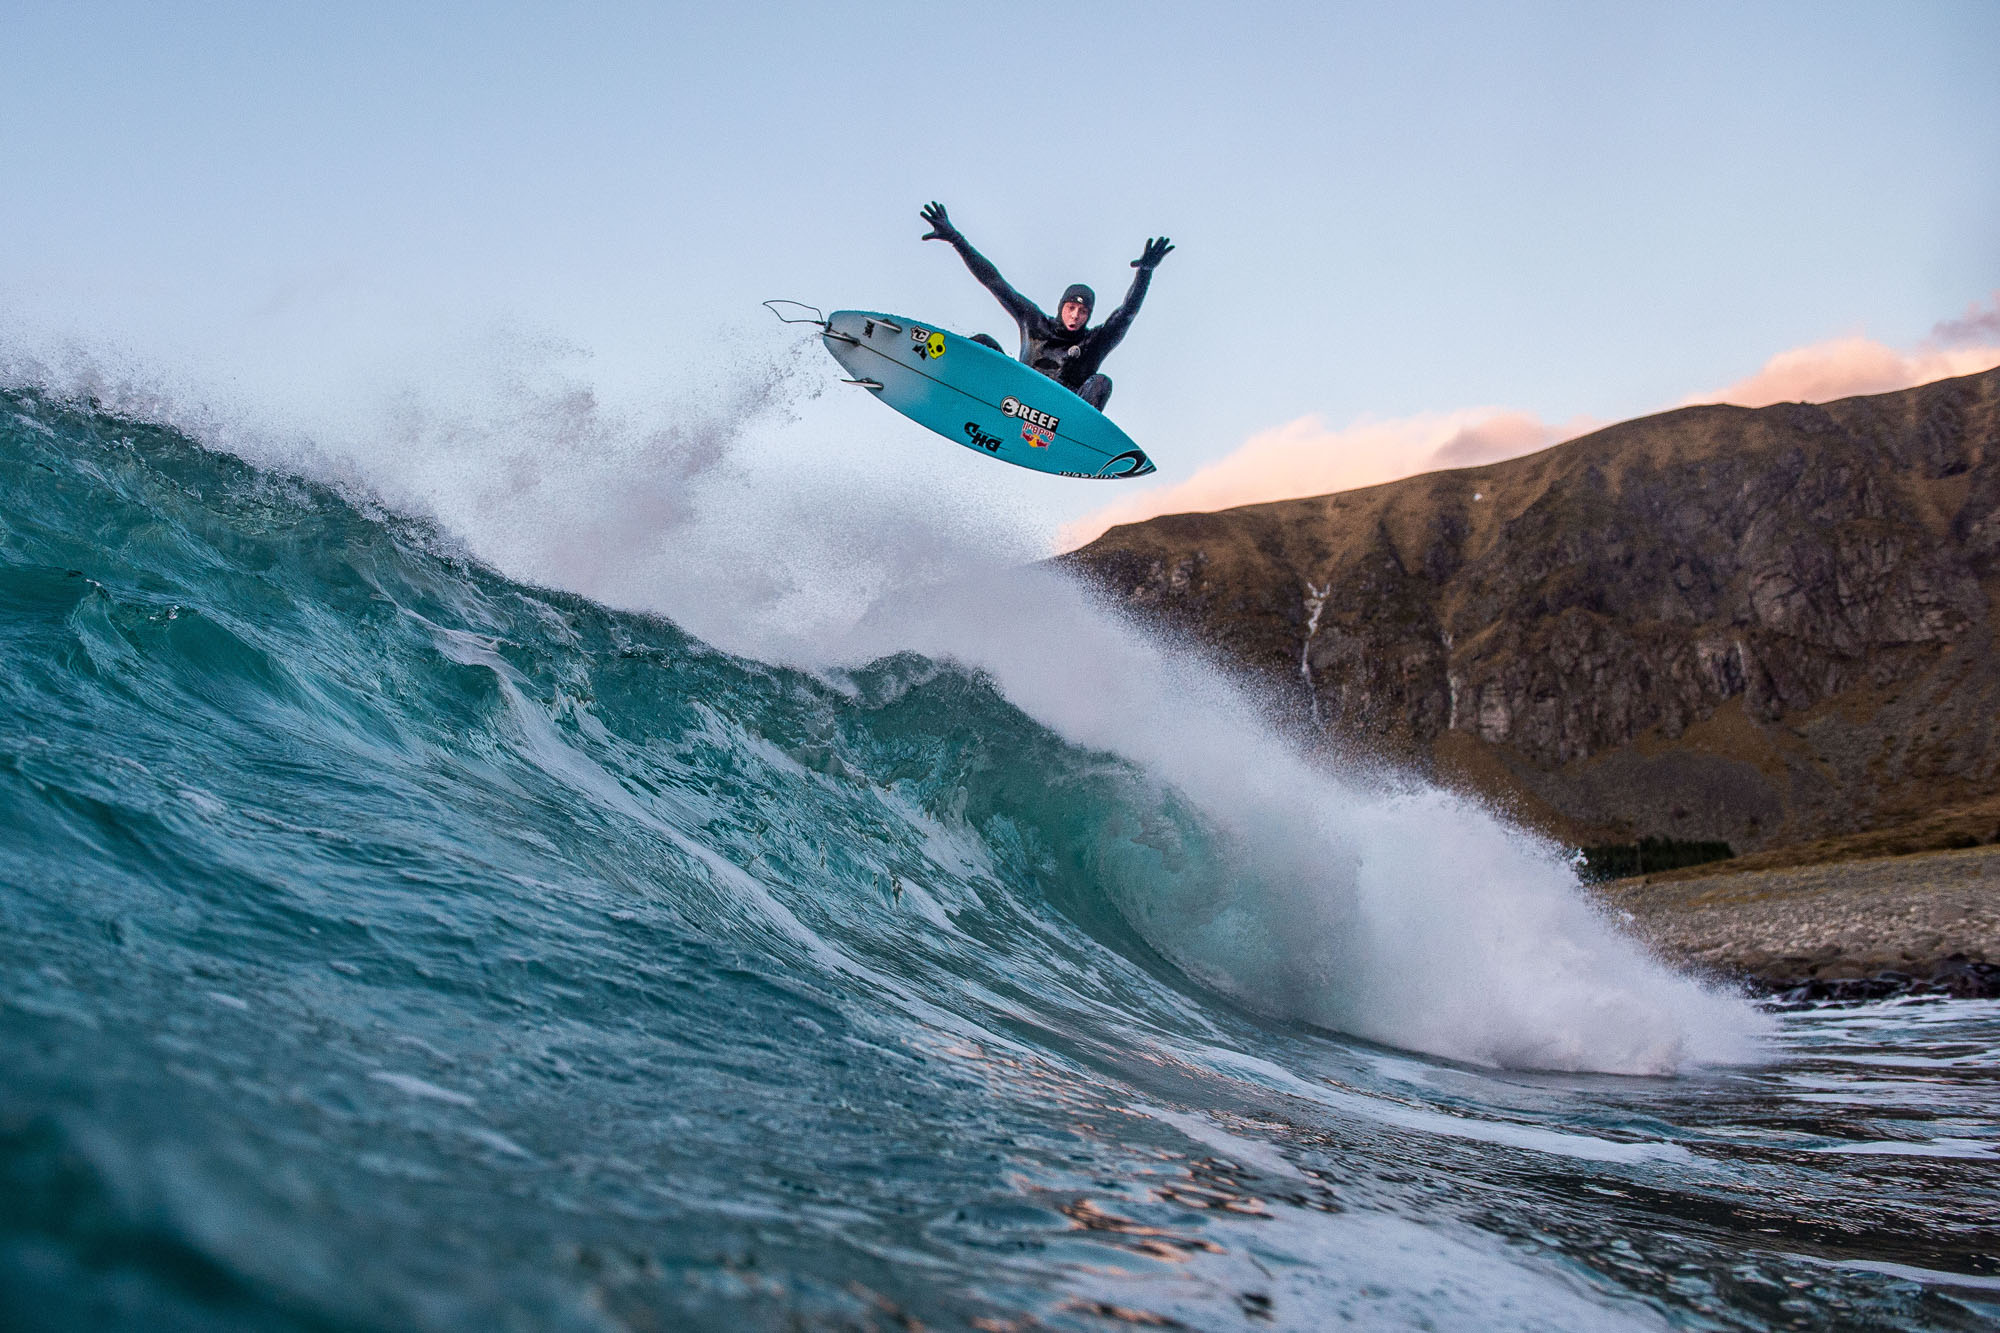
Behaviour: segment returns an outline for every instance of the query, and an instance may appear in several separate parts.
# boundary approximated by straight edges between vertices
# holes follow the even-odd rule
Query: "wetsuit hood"
[[[1057,305],[1057,323],[1060,328],[1061,308],[1073,300],[1081,301],[1086,307],[1086,326],[1095,306],[1095,295],[1093,289],[1085,284],[1078,283],[1071,285],[1065,289]]]

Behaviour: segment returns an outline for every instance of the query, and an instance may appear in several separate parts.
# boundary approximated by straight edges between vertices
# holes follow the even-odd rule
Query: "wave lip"
[[[1014,570],[884,602],[809,675],[719,654],[662,621],[519,585],[452,553],[426,527],[360,511],[336,492],[203,451],[170,432],[13,392],[8,446],[22,518],[7,543],[24,612],[48,634],[58,618],[79,672],[64,680],[24,663],[20,714],[48,711],[36,682],[115,722],[118,733],[201,754],[223,780],[285,765],[309,805],[336,789],[349,804],[324,811],[329,823],[392,800],[409,828],[417,792],[430,802],[422,843],[444,831],[484,873],[511,875],[523,827],[573,869],[576,829],[591,830],[590,872],[629,885],[633,866],[689,886],[703,918],[757,922],[823,966],[861,971],[905,990],[921,950],[870,917],[828,912],[828,891],[916,905],[949,930],[972,882],[984,907],[1003,899],[1018,925],[988,942],[982,972],[1034,974],[1047,951],[1040,911],[1053,904],[1070,959],[1107,947],[1143,971],[1165,958],[1184,977],[1260,1013],[1486,1066],[1656,1074],[1750,1055],[1761,1023],[1745,1005],[1707,991],[1652,962],[1591,910],[1557,854],[1467,800],[1406,780],[1324,771],[1283,743],[1250,701],[1199,658],[1162,649],[1055,574]],[[280,864],[301,851],[264,837],[263,850]],[[243,812],[272,802],[247,792],[224,803]],[[1175,991],[1175,1022],[1201,999]]]

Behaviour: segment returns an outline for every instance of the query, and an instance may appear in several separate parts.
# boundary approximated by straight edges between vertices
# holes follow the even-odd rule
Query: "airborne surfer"
[[[951,222],[942,204],[931,202],[920,214],[932,229],[921,239],[945,241],[954,247],[975,278],[992,293],[1020,327],[1020,361],[1064,385],[1101,412],[1112,391],[1112,382],[1098,367],[1124,337],[1145,296],[1154,269],[1174,247],[1165,236],[1148,240],[1141,256],[1131,263],[1137,272],[1122,304],[1100,326],[1086,327],[1095,304],[1094,291],[1080,282],[1065,289],[1053,319],[1008,284],[993,264],[971,246]],[[973,340],[1003,351],[994,338],[980,333]]]

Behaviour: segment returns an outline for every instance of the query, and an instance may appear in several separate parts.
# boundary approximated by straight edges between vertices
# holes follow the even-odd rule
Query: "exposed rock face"
[[[1138,612],[1212,646],[1295,699],[1301,722],[1330,742],[1384,751],[1492,793],[1528,819],[1579,840],[1655,835],[1725,839],[1744,849],[1879,826],[2000,792],[2000,654],[1994,650],[1995,597],[2000,591],[2000,369],[1901,392],[1828,404],[1690,408],[1618,425],[1529,457],[1339,494],[1129,524],[1063,559]]]

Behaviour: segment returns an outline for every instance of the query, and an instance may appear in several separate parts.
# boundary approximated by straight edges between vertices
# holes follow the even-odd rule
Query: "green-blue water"
[[[423,526],[199,447],[171,431],[10,390],[0,403],[0,1325],[31,1329],[1303,1328],[1979,1328],[2000,1320],[1998,1006],[1971,1002],[1791,1014],[1764,1031],[1745,1006],[1664,976],[1591,916],[1549,851],[1435,793],[1241,768],[1204,787],[1231,721],[1054,729],[1064,710],[993,666],[900,652],[847,670],[786,671],[716,651],[666,623],[507,581]]]

